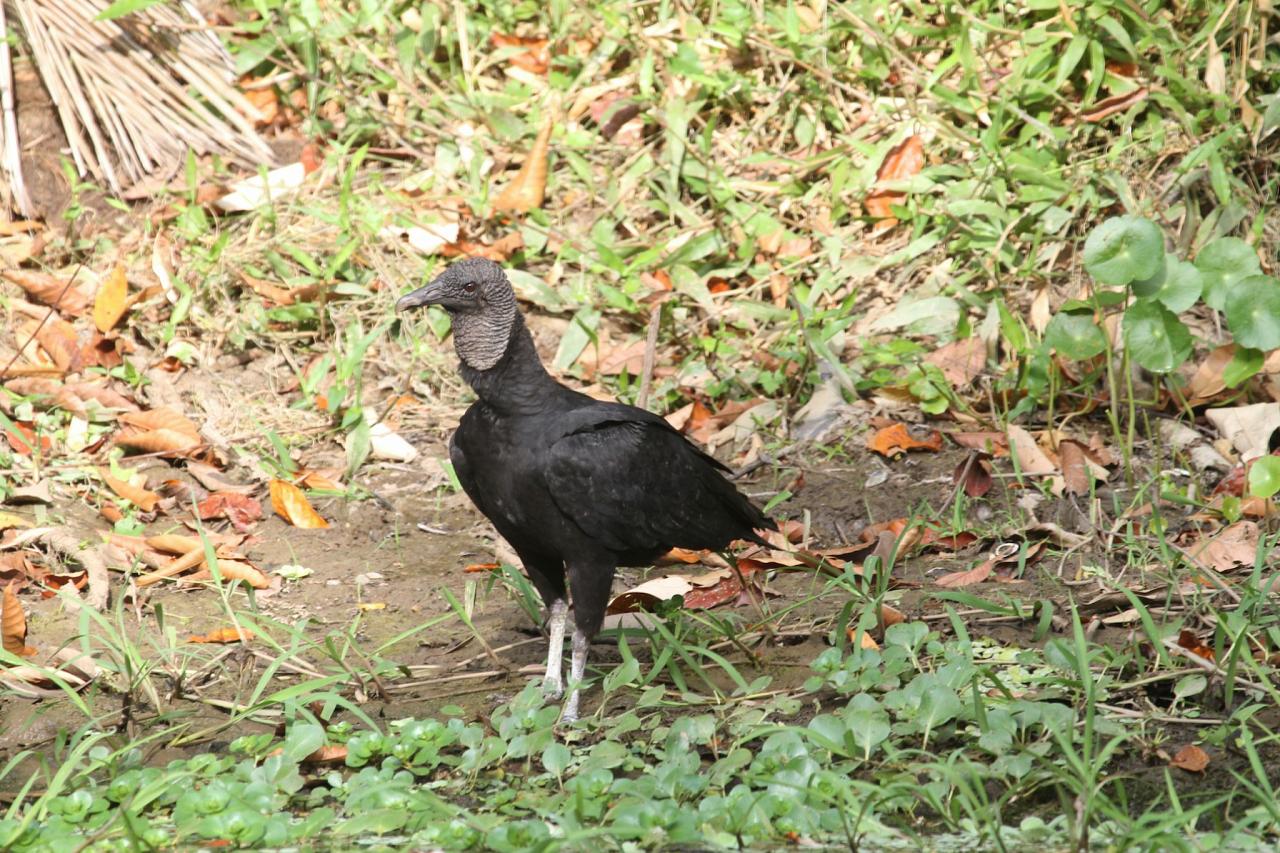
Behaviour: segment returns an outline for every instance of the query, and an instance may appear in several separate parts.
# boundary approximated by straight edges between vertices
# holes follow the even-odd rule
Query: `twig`
[[[640,388],[636,400],[636,407],[646,409],[651,385],[655,359],[655,352],[662,311],[662,305],[660,302],[651,309],[648,325],[646,344],[642,365]]]

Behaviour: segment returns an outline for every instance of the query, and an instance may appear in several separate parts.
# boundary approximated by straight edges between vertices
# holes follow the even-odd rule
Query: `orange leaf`
[[[272,479],[269,486],[272,505],[276,513],[297,527],[305,529],[327,528],[330,524],[316,512],[300,489],[295,485],[279,479]]]
[[[552,115],[548,113],[525,161],[515,178],[494,201],[492,207],[495,212],[508,211],[518,213],[525,213],[542,205],[544,199],[547,179],[549,143],[554,123]]]
[[[1111,96],[1096,102],[1093,107],[1081,113],[1080,118],[1086,122],[1099,122],[1116,113],[1124,111],[1146,99],[1149,93],[1148,88],[1144,86],[1123,94]]]
[[[1192,743],[1181,748],[1170,761],[1170,766],[1196,773],[1204,772],[1210,761],[1209,755],[1201,748]]]
[[[497,570],[501,567],[499,563],[478,563],[467,565],[464,569],[464,573],[480,573],[489,572]]]
[[[247,642],[253,639],[253,634],[247,630],[227,627],[215,630],[205,635],[193,635],[188,638],[187,643],[223,644],[241,642]]]
[[[203,520],[226,517],[237,530],[244,532],[255,522],[262,518],[262,508],[260,502],[247,495],[235,492],[222,491],[211,494],[197,505],[197,515]]]
[[[224,579],[244,581],[256,589],[264,589],[270,586],[270,581],[259,569],[245,562],[220,557],[217,562],[218,571]]]
[[[870,450],[891,458],[910,451],[940,452],[942,448],[942,434],[936,430],[931,430],[922,438],[915,438],[905,424],[895,423],[876,432],[867,443]]]
[[[105,333],[111,330],[120,320],[128,309],[128,284],[123,266],[117,265],[99,285],[93,308],[93,321],[99,331]]]
[[[979,583],[986,580],[992,574],[994,567],[994,561],[987,560],[973,569],[950,573],[937,578],[935,585],[946,588],[960,588]]]
[[[898,180],[911,177],[919,173],[924,165],[923,139],[914,134],[889,151],[877,173],[877,183]],[[882,189],[874,189],[866,198],[864,206],[868,214],[874,218],[884,220],[879,227],[890,227],[897,222],[892,213],[892,205],[902,203],[906,197],[906,192]]]
[[[495,47],[515,47],[524,48],[523,51],[513,53],[507,60],[513,65],[532,74],[543,75],[547,73],[550,61],[549,41],[545,38],[526,37],[496,33],[492,33],[491,40]]]
[[[160,499],[159,495],[144,488],[111,476],[106,469],[99,467],[99,473],[103,481],[119,496],[124,498],[137,506],[145,512],[152,512]]]
[[[36,651],[25,645],[27,630],[25,613],[13,590],[12,580],[6,587],[3,594],[3,603],[0,609],[0,638],[5,651],[18,656],[29,656]]]
[[[309,764],[330,764],[345,761],[349,749],[344,745],[327,745],[320,747],[302,759],[302,763]]]

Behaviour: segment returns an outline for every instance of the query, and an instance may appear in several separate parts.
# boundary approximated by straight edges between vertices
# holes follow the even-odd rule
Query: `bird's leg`
[[[589,646],[589,640],[584,632],[576,627],[572,638],[571,668],[569,683],[571,691],[563,711],[561,719],[565,723],[570,723],[578,720],[578,711],[580,692],[580,685],[584,676]]]
[[[564,640],[568,609],[567,601],[561,597],[552,601],[549,608],[548,628],[549,632],[549,646],[545,677],[543,681],[543,694],[549,698],[556,699],[563,695],[562,665]]]

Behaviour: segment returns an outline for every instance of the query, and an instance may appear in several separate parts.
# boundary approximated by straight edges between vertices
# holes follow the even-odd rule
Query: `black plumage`
[[[450,313],[460,373],[480,398],[466,411],[450,443],[450,459],[468,496],[514,549],[549,610],[550,647],[545,688],[556,697],[562,693],[561,667],[568,591],[575,607],[571,683],[576,687],[565,706],[564,719],[577,718],[577,683],[582,679],[589,641],[600,629],[617,565],[646,565],[673,547],[720,550],[737,538],[760,541],[755,529],[773,529],[775,525],[722,475],[725,467],[690,443],[659,416],[633,406],[598,401],[558,383],[542,366],[503,269],[491,261],[475,258],[454,263],[430,283],[398,300],[398,310],[436,304]]]

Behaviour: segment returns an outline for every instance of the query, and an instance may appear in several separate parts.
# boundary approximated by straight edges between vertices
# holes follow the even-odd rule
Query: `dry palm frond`
[[[176,169],[189,149],[201,153],[220,153],[249,167],[272,162],[272,152],[255,132],[251,119],[258,112],[235,87],[234,66],[225,49],[188,2],[164,3],[113,20],[95,21],[111,0],[2,0],[6,10],[17,19],[42,80],[55,106],[68,142],[69,153],[81,175],[104,181],[117,193],[153,171]],[[0,86],[4,86],[4,164],[16,205],[24,207],[19,163],[8,152],[17,150],[10,106],[13,91],[5,73],[9,61],[7,45],[0,49]]]

